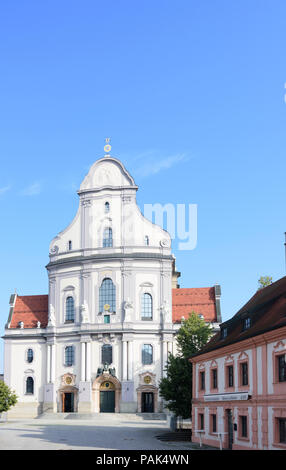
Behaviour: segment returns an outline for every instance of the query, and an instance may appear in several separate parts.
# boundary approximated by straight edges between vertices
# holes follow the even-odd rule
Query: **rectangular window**
[[[246,438],[248,436],[247,432],[247,416],[240,416],[240,436]]]
[[[251,325],[251,321],[250,317],[248,317],[244,319],[243,322],[243,330],[249,329]]]
[[[217,432],[217,421],[216,414],[212,414],[211,417],[212,432],[215,433]]]
[[[286,418],[280,418],[278,419],[279,427],[279,442],[285,444],[286,444]]]
[[[201,372],[200,373],[200,390],[205,390],[205,372],[203,371]]]
[[[212,387],[213,389],[217,389],[218,384],[217,379],[218,375],[217,377],[217,369],[213,369],[212,372]]]
[[[228,383],[228,387],[233,387],[234,385],[234,376],[233,365],[227,367]]]
[[[285,354],[281,355],[280,354],[277,358],[278,362],[278,378],[279,382],[285,382],[286,380],[286,367]]]
[[[241,364],[241,385],[245,386],[248,385],[248,363],[246,362]]]
[[[148,344],[144,344],[142,348],[142,364],[145,365],[149,365],[153,363],[153,349],[152,345]]]
[[[204,414],[202,413],[200,414],[199,415],[199,430],[204,430]]]
[[[74,347],[72,346],[67,346],[65,349],[65,365],[68,366],[72,366],[74,363]]]

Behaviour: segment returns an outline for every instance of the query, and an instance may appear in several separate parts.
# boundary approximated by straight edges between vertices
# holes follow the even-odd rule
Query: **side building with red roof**
[[[193,365],[193,385],[192,418],[193,441],[226,449],[243,450],[256,449],[265,450],[286,449],[286,277],[256,292],[250,300],[228,321],[221,323],[220,330],[201,351],[190,359]]]

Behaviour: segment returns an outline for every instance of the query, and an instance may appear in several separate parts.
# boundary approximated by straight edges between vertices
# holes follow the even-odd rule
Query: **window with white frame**
[[[31,376],[27,377],[26,382],[26,394],[33,394],[34,392],[34,381],[33,377],[29,377]]]
[[[153,305],[152,298],[151,294],[147,293],[143,293],[141,299],[141,320],[152,320],[153,316]]]
[[[112,247],[113,245],[113,241],[112,230],[109,226],[108,228],[105,228],[103,234],[103,247]]]
[[[70,366],[74,365],[74,358],[75,360],[74,353],[74,346],[70,345],[65,347],[65,366]]]
[[[149,365],[153,363],[153,349],[152,345],[148,344],[144,344],[142,347],[142,364],[145,365]]]
[[[102,283],[99,290],[99,311],[100,313],[105,312],[116,312],[116,290],[115,286],[110,278],[105,278],[102,282]]]
[[[72,296],[68,296],[66,300],[65,320],[65,322],[74,322],[75,320],[75,313],[74,304],[74,300]]]

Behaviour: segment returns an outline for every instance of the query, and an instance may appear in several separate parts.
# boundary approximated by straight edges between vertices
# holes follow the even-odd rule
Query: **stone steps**
[[[107,419],[108,417],[112,418],[114,416],[131,419],[140,420],[166,420],[167,418],[165,413],[114,413],[64,413],[58,412],[60,413],[43,413],[35,419],[57,420],[61,419],[90,420],[95,420]]]

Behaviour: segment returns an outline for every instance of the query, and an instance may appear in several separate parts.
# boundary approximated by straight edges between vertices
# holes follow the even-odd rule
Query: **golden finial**
[[[111,149],[110,140],[110,138],[106,138],[105,141],[106,145],[104,146],[104,150],[106,153],[105,157],[111,156],[109,154],[109,153]]]

